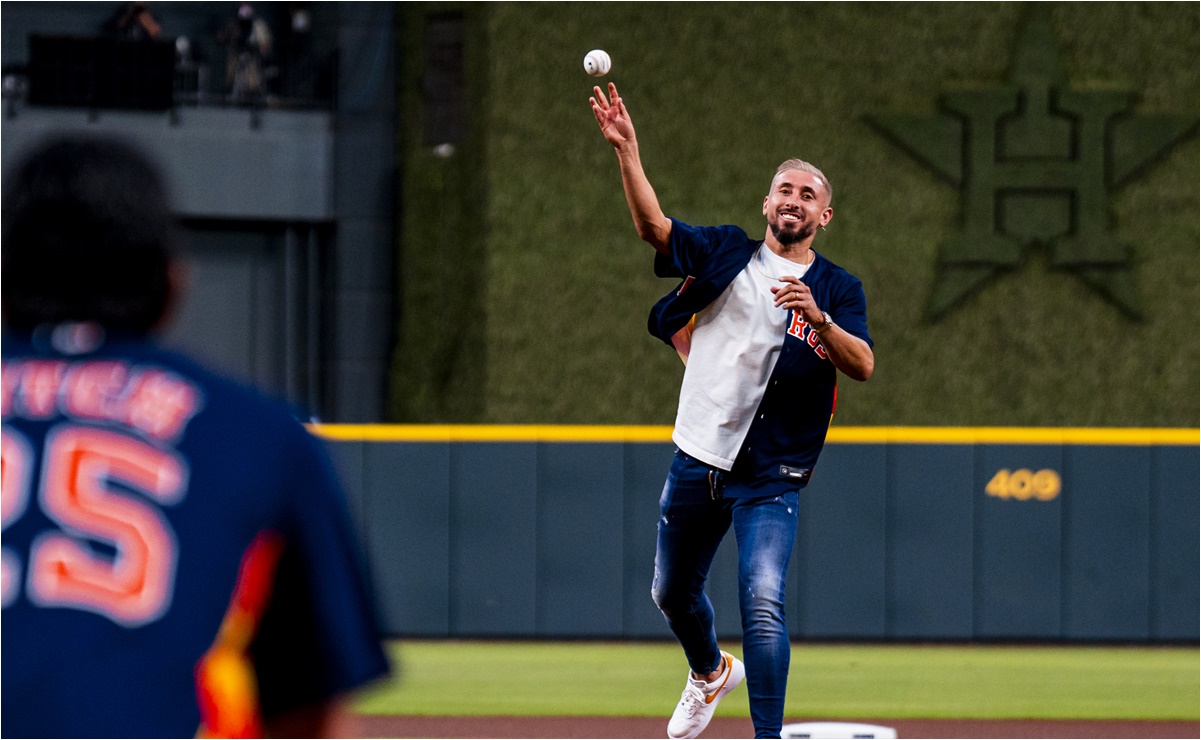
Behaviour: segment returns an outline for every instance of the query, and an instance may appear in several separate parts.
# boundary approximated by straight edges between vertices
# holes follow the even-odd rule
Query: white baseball
[[[611,68],[611,60],[609,56],[605,51],[598,49],[594,49],[585,56],[583,63],[585,71],[592,76],[599,77],[608,73]]]

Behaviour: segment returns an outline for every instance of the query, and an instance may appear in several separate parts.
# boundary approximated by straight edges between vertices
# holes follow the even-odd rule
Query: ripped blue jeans
[[[798,517],[798,491],[760,498],[725,498],[723,494],[724,473],[677,451],[661,496],[654,583],[651,595],[683,648],[691,670],[703,676],[721,665],[712,606],[703,588],[717,548],[732,524],[738,549],[739,569],[739,597],[743,634],[743,653],[750,710],[757,737],[780,737],[790,659],[790,646],[784,610],[785,577],[796,537]]]

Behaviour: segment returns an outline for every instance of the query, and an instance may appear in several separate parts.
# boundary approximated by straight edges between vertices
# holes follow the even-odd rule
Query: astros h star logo
[[[1047,12],[1039,7],[1029,12],[1021,29],[1007,81],[1000,86],[949,91],[940,96],[938,115],[928,116],[889,114],[868,117],[870,125],[962,191],[962,231],[940,245],[938,274],[927,304],[927,319],[937,321],[993,279],[1021,264],[1032,247],[1047,249],[1051,266],[1072,273],[1133,320],[1142,320],[1132,269],[1133,248],[1120,242],[1110,228],[1109,202],[1112,194],[1144,172],[1147,166],[1193,132],[1197,119],[1178,115],[1136,115],[1131,112],[1138,97],[1128,90],[1072,90],[1054,41]]]

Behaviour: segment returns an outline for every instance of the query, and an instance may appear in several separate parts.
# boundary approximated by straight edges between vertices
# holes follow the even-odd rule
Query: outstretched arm
[[[613,83],[608,84],[608,100],[599,87],[594,87],[594,96],[589,100],[603,135],[613,146],[618,157],[623,186],[633,221],[640,238],[647,242],[659,253],[669,254],[668,241],[672,225],[661,209],[656,195],[643,170],[633,125],[625,106]]]

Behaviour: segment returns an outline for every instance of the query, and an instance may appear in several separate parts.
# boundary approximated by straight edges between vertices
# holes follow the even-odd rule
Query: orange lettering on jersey
[[[792,319],[788,330],[788,334],[798,338],[802,338],[803,332],[808,325],[799,312],[793,311],[792,314]]]
[[[27,507],[30,494],[30,481],[34,457],[23,435],[6,427],[2,432],[2,443],[0,447],[0,521],[2,528],[6,529],[23,515]],[[21,587],[21,562],[16,552],[5,545],[0,551],[0,606],[7,607],[16,599]]]
[[[4,416],[14,414],[33,419],[49,418],[58,413],[80,420],[104,420],[129,426],[153,438],[168,440],[176,438],[202,405],[200,392],[190,382],[157,367],[133,368],[121,362],[105,361],[70,363],[59,361],[34,360],[3,367],[3,394]]]
[[[124,434],[81,427],[66,426],[48,436],[41,499],[43,510],[64,528],[62,533],[39,536],[30,552],[29,598],[38,605],[71,607],[95,612],[126,626],[138,626],[155,621],[169,607],[173,589],[178,546],[169,522],[158,508],[124,492],[131,489],[163,505],[178,503],[187,489],[187,471],[181,459]],[[100,556],[83,538],[112,543],[116,556]]]
[[[66,368],[66,361],[32,361],[26,363],[20,379],[21,398],[27,417],[32,418],[48,418],[57,411],[58,394]]]
[[[4,428],[0,435],[2,442],[0,446],[0,526],[6,527],[18,519],[24,511],[29,495],[31,468],[34,457],[23,435],[8,428]]]
[[[0,376],[2,376],[2,395],[0,395],[0,413],[7,418],[11,413],[12,401],[18,387],[24,366],[22,363],[5,363],[0,370]]]
[[[146,370],[137,375],[131,382],[125,400],[125,423],[159,439],[171,439],[178,435],[194,414],[199,410],[197,393],[192,385],[168,373],[158,370]]]
[[[126,384],[129,369],[125,363],[113,361],[97,361],[74,365],[68,371],[64,383],[64,409],[67,414],[82,419],[105,419],[112,418],[114,414],[114,406]]]
[[[798,312],[793,311],[789,328],[787,333],[792,336],[802,340],[811,347],[820,358],[824,359],[828,359],[828,355],[824,347],[820,342],[818,333],[810,325]]]

